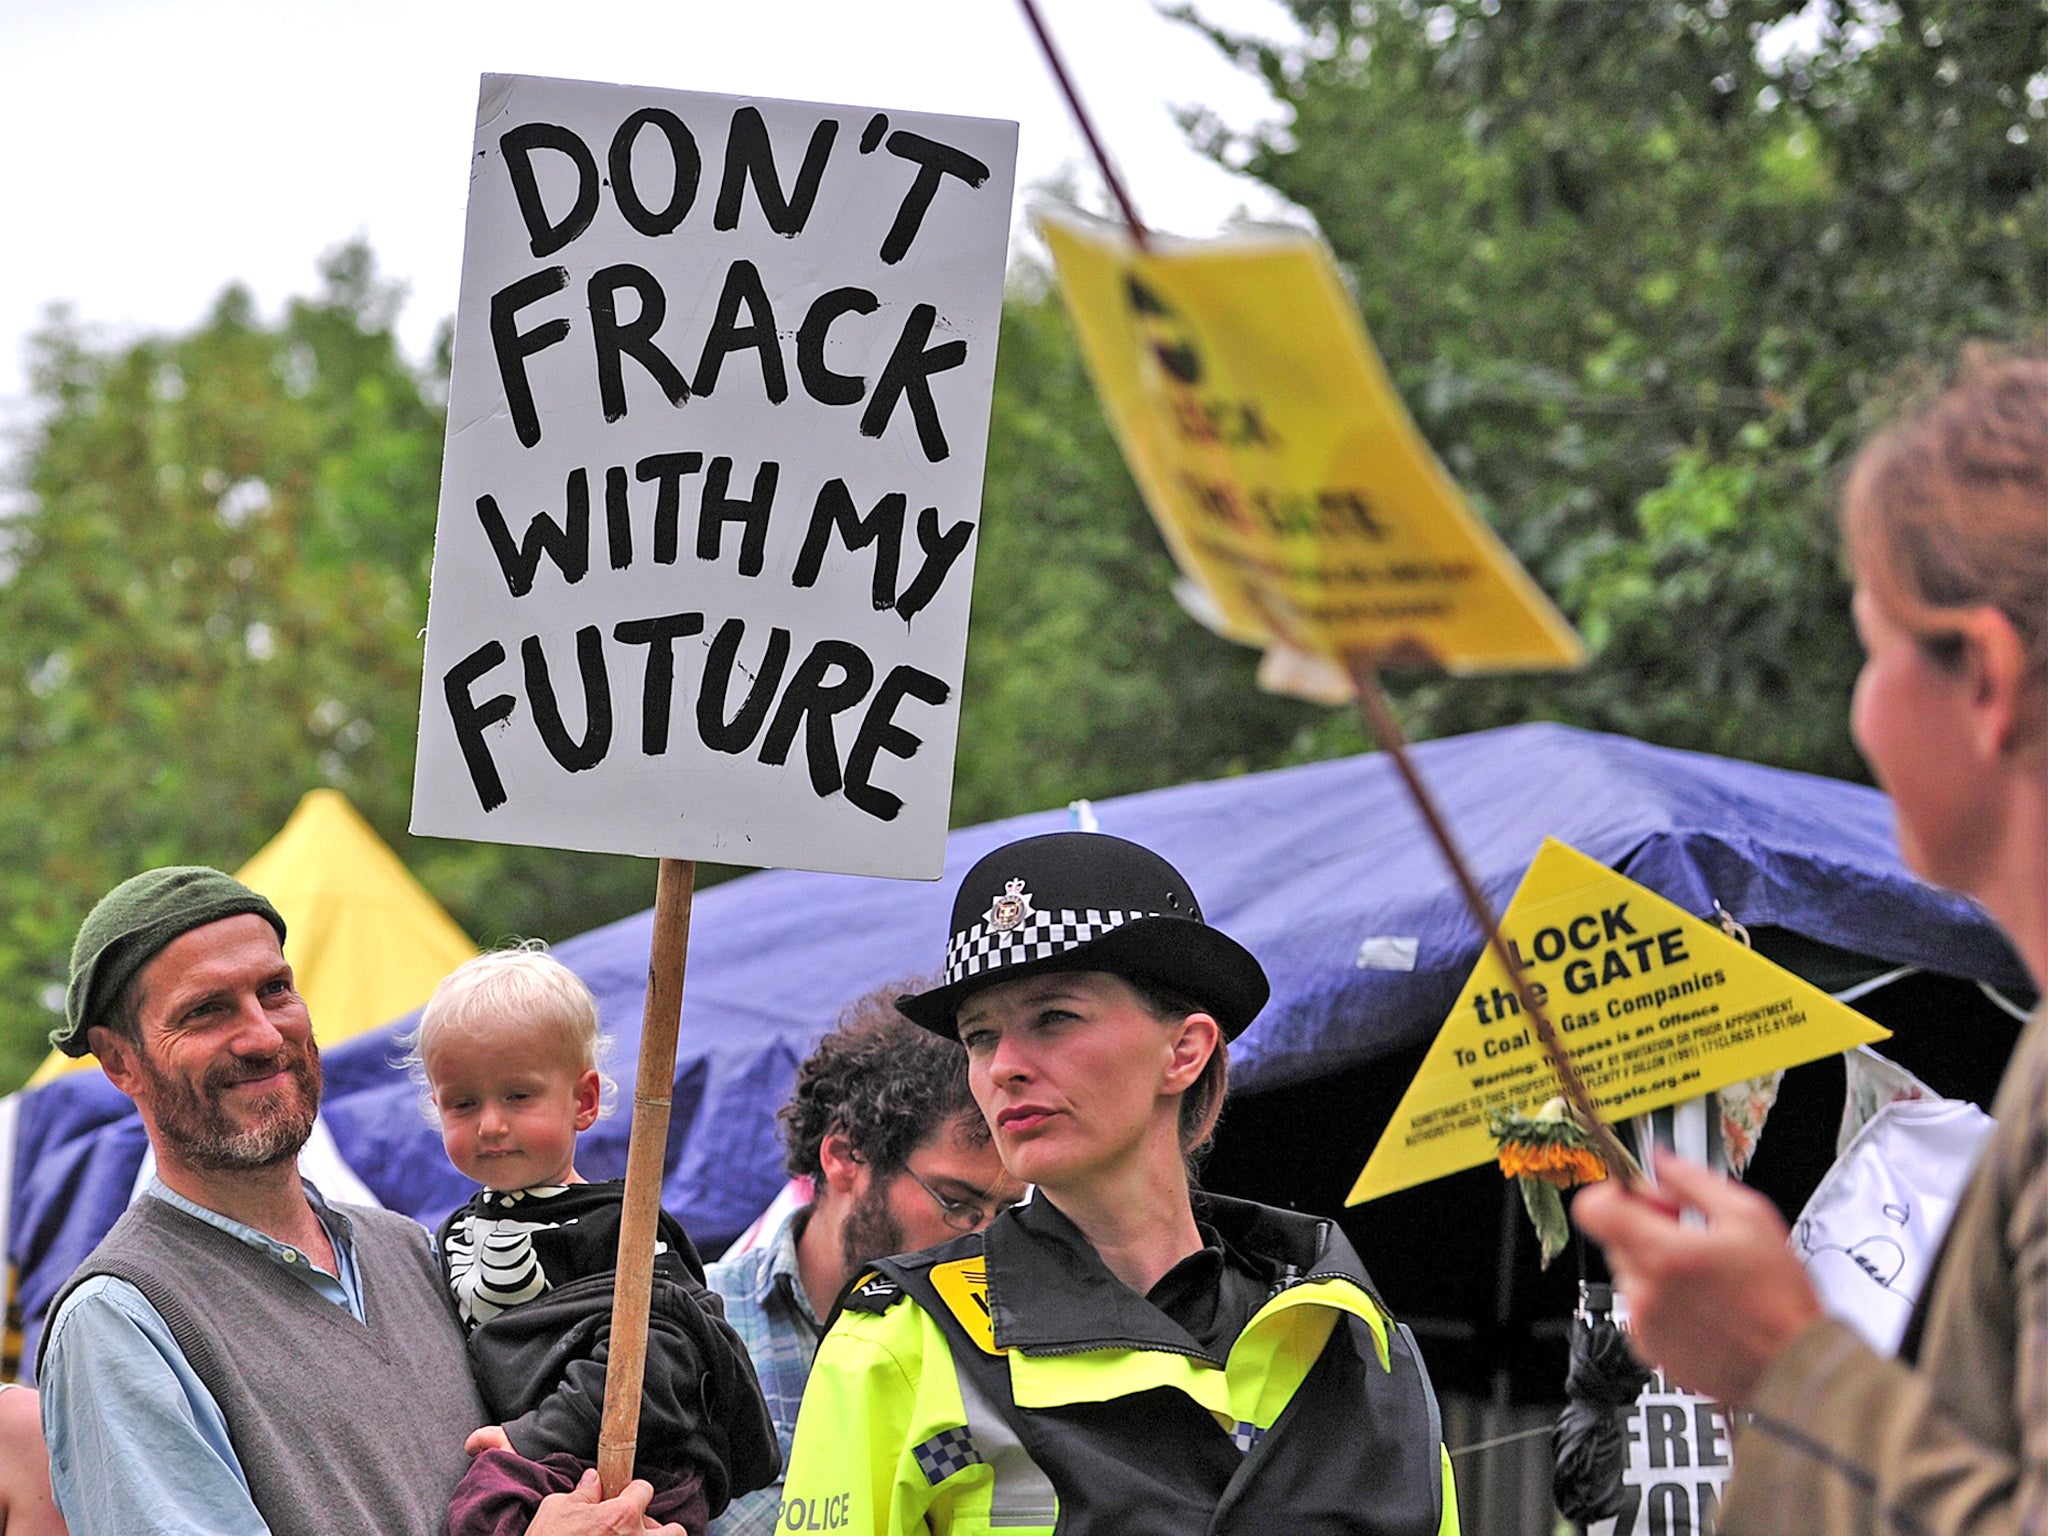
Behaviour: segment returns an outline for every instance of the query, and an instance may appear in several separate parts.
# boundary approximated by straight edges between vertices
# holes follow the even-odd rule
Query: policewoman
[[[978,862],[961,883],[941,985],[897,1002],[913,1020],[966,1046],[972,1088],[1006,1166],[1035,1192],[980,1233],[877,1265],[850,1288],[814,1363],[796,1430],[781,1528],[854,1533],[1032,1531],[1094,1536],[1283,1532],[1431,1536],[1459,1529],[1434,1396],[1412,1337],[1384,1311],[1355,1252],[1333,1221],[1191,1191],[1188,1158],[1209,1140],[1227,1087],[1226,1042],[1248,1026],[1269,995],[1265,974],[1247,950],[1204,922],[1189,883],[1148,849],[1101,833],[1059,833],[1013,843]]]

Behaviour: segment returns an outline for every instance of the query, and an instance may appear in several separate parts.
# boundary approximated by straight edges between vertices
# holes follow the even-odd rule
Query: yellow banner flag
[[[1043,214],[1039,220],[1096,386],[1128,462],[1183,573],[1199,588],[1211,627],[1244,643],[1280,647],[1341,665],[1356,655],[1465,673],[1576,667],[1585,655],[1572,629],[1466,501],[1413,424],[1318,239],[1285,230],[1202,242],[1159,240],[1141,252],[1122,230],[1074,216]]]
[[[1525,875],[1500,926],[1603,1116],[1611,1121],[1641,1114],[1739,1082],[1888,1037],[1887,1030],[1671,902],[1554,839],[1547,839]],[[1484,952],[1346,1201],[1351,1205],[1488,1162],[1496,1155],[1488,1117],[1504,1110],[1532,1113],[1560,1090],[1502,964],[1489,949]]]

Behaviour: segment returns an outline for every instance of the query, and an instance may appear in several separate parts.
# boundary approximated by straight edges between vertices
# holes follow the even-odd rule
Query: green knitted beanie
[[[126,880],[100,900],[81,925],[71,955],[64,1024],[48,1035],[53,1047],[75,1057],[89,1053],[86,1032],[90,1025],[109,1022],[108,1015],[136,974],[167,945],[189,931],[226,918],[249,913],[264,917],[284,942],[285,923],[268,900],[224,873],[201,866],[176,866],[148,871]]]

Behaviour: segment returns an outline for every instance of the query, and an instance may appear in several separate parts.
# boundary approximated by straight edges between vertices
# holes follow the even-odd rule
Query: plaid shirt
[[[736,1258],[706,1266],[707,1283],[724,1301],[726,1318],[748,1349],[776,1430],[786,1469],[801,1400],[823,1330],[798,1279],[796,1239],[807,1209],[796,1212],[759,1245]],[[706,1536],[767,1536],[775,1530],[784,1486],[780,1481],[734,1500],[724,1514],[710,1524]]]

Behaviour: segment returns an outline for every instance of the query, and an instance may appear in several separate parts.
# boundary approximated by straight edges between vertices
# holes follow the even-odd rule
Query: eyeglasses
[[[951,1229],[963,1233],[975,1231],[1012,1202],[991,1199],[994,1210],[985,1210],[983,1202],[955,1200],[941,1193],[905,1164],[901,1171],[930,1197],[938,1207],[944,1224]]]

